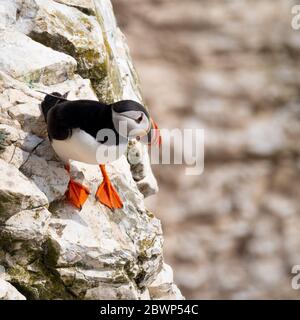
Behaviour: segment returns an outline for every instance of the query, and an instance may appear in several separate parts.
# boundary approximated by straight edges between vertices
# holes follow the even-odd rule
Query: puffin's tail
[[[54,92],[50,94],[46,94],[46,95],[42,103],[41,104],[41,110],[44,116],[45,122],[47,122],[47,115],[50,109],[59,103],[67,100],[66,97],[68,93],[67,91],[67,93],[63,95],[57,92]]]

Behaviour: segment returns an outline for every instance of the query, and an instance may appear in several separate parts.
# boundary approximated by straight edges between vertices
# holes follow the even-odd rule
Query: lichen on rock
[[[107,103],[125,98],[142,102],[138,82],[124,37],[117,26],[110,1],[44,0],[11,0],[11,11],[0,10],[0,106],[1,110],[0,123],[0,265],[5,271],[0,273],[0,299],[140,299],[183,298],[174,284],[172,274],[165,271],[162,250],[163,239],[160,221],[144,207],[144,196],[157,192],[157,184],[151,170],[149,160],[138,144],[130,145],[127,154],[107,167],[108,173],[124,201],[124,208],[113,212],[90,196],[80,212],[67,203],[64,198],[68,183],[68,175],[64,172],[63,165],[54,153],[47,138],[46,128],[39,107],[44,95],[34,90],[68,92],[68,99],[99,99]],[[94,194],[102,178],[98,167],[73,161],[71,165],[72,175],[90,188]],[[136,166],[130,157],[136,150],[140,152]]]

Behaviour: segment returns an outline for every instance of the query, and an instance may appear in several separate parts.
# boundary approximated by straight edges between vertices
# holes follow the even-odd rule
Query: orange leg
[[[105,167],[105,165],[99,165],[100,168],[103,176],[103,181],[99,187],[96,193],[96,199],[101,203],[105,205],[111,209],[115,209],[122,208],[123,204],[117,192],[113,186],[107,174]]]
[[[65,194],[68,201],[74,205],[74,206],[80,210],[81,210],[83,205],[87,199],[90,193],[88,189],[88,188],[77,182],[72,179],[70,173],[70,165],[66,165],[65,168],[68,173],[70,177],[69,186],[68,184],[68,189]]]

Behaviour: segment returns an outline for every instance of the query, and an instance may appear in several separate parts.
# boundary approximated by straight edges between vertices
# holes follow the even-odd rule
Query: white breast
[[[79,129],[73,129],[71,137],[65,140],[52,140],[52,146],[54,150],[61,159],[66,162],[73,160],[82,162],[90,164],[104,164],[112,162],[116,160],[124,154],[126,150],[127,144],[125,141],[117,146],[115,145],[109,146],[97,142],[94,137],[93,137],[84,131]]]

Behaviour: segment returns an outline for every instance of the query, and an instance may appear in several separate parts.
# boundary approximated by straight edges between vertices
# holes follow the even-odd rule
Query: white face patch
[[[115,128],[121,136],[131,138],[142,137],[146,135],[149,131],[151,127],[150,121],[145,113],[141,111],[128,111],[121,113],[117,113],[113,111],[113,121]]]

